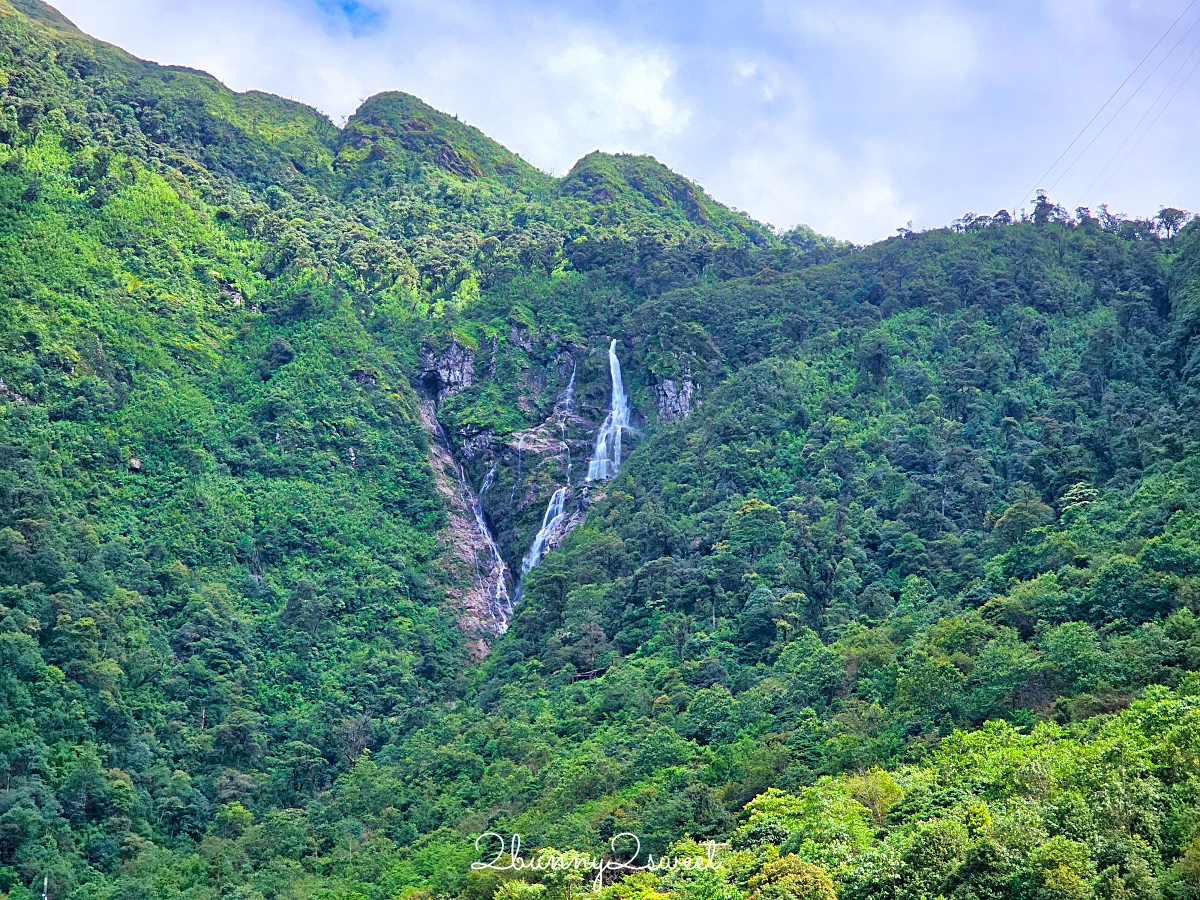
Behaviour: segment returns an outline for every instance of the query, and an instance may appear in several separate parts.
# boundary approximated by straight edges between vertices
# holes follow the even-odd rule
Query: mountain
[[[1200,355],[1200,226],[1062,209],[1043,196],[1029,220],[968,214],[950,226],[858,247],[799,228],[777,235],[649,157],[589,153],[561,179],[540,172],[477,130],[398,91],[372,96],[340,129],[312,108],[258,92],[234,93],[203,72],[143,62],[89,37],[38,0],[0,0],[0,897],[474,898],[566,900],[592,888],[593,872],[472,869],[481,832],[520,833],[526,848],[628,853],[622,832],[638,835],[641,861],[715,852],[720,868],[608,873],[599,888],[609,899],[982,898],[1183,900],[1200,896],[1200,474],[1196,420]]]

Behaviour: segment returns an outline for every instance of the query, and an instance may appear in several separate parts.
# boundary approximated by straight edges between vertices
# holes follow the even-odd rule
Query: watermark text
[[[528,858],[522,856],[521,835],[513,834],[508,840],[497,832],[485,832],[475,839],[475,848],[480,853],[498,846],[494,856],[489,860],[472,862],[471,869],[522,872],[593,872],[592,889],[597,892],[604,886],[607,872],[609,881],[615,873],[642,871],[664,873],[679,869],[691,871],[719,870],[722,864],[715,858],[719,845],[712,840],[699,845],[704,849],[704,856],[662,856],[657,858],[652,854],[648,854],[644,863],[636,862],[641,854],[640,841],[636,835],[626,832],[614,836],[610,841],[612,856],[569,851],[543,850]],[[632,851],[625,845],[632,841]]]

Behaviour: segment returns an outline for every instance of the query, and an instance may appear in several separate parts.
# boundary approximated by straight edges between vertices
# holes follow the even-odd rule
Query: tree
[[[1006,548],[1019,543],[1030,530],[1047,524],[1053,521],[1055,517],[1053,509],[1038,499],[1022,499],[1011,504],[997,520],[992,530],[1000,542],[1002,547]]]
[[[836,895],[832,881],[827,872],[819,866],[803,861],[797,855],[789,854],[767,864],[760,873],[751,878],[749,884],[752,891],[748,900],[835,900]]]
[[[1178,208],[1162,207],[1155,218],[1156,224],[1165,231],[1168,239],[1190,220],[1191,214]]]
[[[1033,219],[1035,225],[1042,226],[1054,222],[1060,222],[1070,219],[1065,209],[1049,200],[1046,191],[1038,189],[1036,196]]]
[[[862,774],[854,777],[849,782],[852,796],[866,807],[871,813],[873,823],[879,828],[885,823],[888,811],[903,797],[903,791],[889,774],[877,766]]]
[[[1085,846],[1060,835],[1056,835],[1034,848],[1029,857],[1031,895],[1038,900],[1080,900],[1090,895],[1095,875],[1095,866]]]
[[[1005,900],[1013,895],[1013,877],[1016,869],[1004,849],[991,840],[985,840],[971,846],[967,851],[964,861],[948,882],[950,897],[954,900]]]

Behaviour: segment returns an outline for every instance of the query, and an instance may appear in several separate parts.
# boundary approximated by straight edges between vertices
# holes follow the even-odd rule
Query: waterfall
[[[565,502],[568,488],[560,487],[555,491],[543,516],[542,524],[522,562],[521,571],[522,577],[538,564],[555,539],[565,514]]]
[[[483,536],[492,558],[491,572],[496,574],[496,581],[493,589],[490,604],[492,612],[501,624],[502,629],[507,627],[507,621],[513,606],[507,583],[508,576],[507,567],[485,517],[483,507],[483,497],[493,482],[496,468],[494,463],[484,479],[478,492],[474,497],[471,507],[479,533]]]
[[[611,393],[610,410],[603,422],[598,433],[593,457],[589,463],[586,480],[590,482],[612,478],[618,473],[621,461],[622,433],[630,428],[630,413],[622,377],[620,363],[616,353],[617,341],[613,339],[609,349],[609,363],[612,386]]]
[[[564,391],[557,396],[556,403],[556,412],[558,407],[562,407],[563,411],[568,415],[572,413],[574,409],[574,392],[577,364],[572,356],[572,370],[568,384]]]
[[[565,425],[560,428],[563,447],[565,452],[565,472],[568,488],[571,484],[572,464],[572,459],[570,446],[566,438]]]
[[[491,485],[493,483],[496,469],[496,465],[494,462],[493,464],[484,478],[478,493],[478,497],[480,501]]]
[[[560,436],[565,454],[567,487],[556,487],[544,514],[540,529],[534,537],[528,552],[522,560],[521,573],[522,578],[539,563],[545,554],[561,536],[560,531],[566,516],[565,506],[571,482],[571,454],[566,435],[567,418],[574,412],[574,394],[577,366],[572,357],[572,370],[567,386],[556,398],[554,415],[557,419]],[[521,593],[521,585],[518,580],[516,595],[519,600]]]
[[[490,610],[500,624],[501,633],[506,627],[513,604],[508,587],[508,569],[484,515],[482,498],[494,479],[495,465],[486,475],[477,494],[472,491],[460,464],[458,474],[464,498],[468,501],[477,529],[491,557],[490,565],[481,563],[476,553],[476,569],[479,580],[486,590],[488,578],[495,577],[495,584],[488,589]]]
[[[486,601],[492,624],[498,634],[505,632],[514,603],[510,589],[511,575],[485,517],[481,497],[491,488],[495,475],[495,465],[485,476],[477,493],[472,489],[462,465],[455,456],[449,438],[437,417],[433,399],[422,397],[419,403],[422,422],[435,438],[430,449],[431,463],[439,476],[439,491],[457,499],[458,503],[451,503],[449,510],[452,528],[456,519],[469,528],[468,520],[456,513],[456,505],[464,514],[469,508],[477,536],[469,545],[475,571],[476,588]],[[460,548],[466,542],[461,536],[454,541]],[[457,480],[457,490],[452,486]]]

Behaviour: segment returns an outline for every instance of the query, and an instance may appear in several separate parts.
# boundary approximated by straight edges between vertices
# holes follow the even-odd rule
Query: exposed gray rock
[[[510,326],[509,340],[516,346],[528,352],[532,352],[533,348],[533,343],[532,336],[527,328],[520,328],[515,324]]]
[[[432,400],[426,396],[418,402],[422,424],[430,435],[429,462],[433,471],[437,490],[445,502],[448,522],[438,533],[438,541],[447,549],[438,566],[438,572],[447,596],[458,608],[458,623],[468,640],[468,647],[475,656],[484,656],[495,636],[504,633],[511,608],[512,575],[500,554],[482,513],[479,497],[471,487],[458,461],[454,456],[441,426]]]
[[[449,345],[440,351],[427,345],[421,347],[419,358],[423,371],[423,379],[426,386],[437,399],[454,393],[473,384],[475,374],[474,354],[453,340]]]
[[[655,388],[656,400],[660,421],[676,421],[685,418],[692,410],[695,396],[698,392],[698,387],[692,380],[690,376],[685,374],[679,379],[665,378]]]
[[[472,460],[481,455],[491,458],[495,455],[496,443],[494,432],[490,429],[478,432],[465,433],[460,429],[456,435],[456,442],[461,455],[464,459]]]
[[[234,306],[239,306],[243,305],[244,298],[242,293],[236,283],[228,282],[222,282],[219,287],[222,298]]]
[[[32,402],[29,398],[12,389],[0,378],[0,397],[13,403],[26,405]]]

